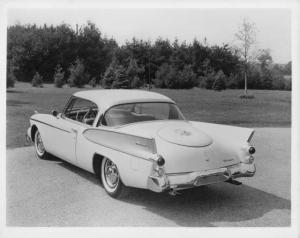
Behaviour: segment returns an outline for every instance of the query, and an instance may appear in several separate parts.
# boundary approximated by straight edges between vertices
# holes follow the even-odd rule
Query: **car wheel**
[[[40,134],[38,130],[37,130],[35,134],[34,139],[35,148],[37,156],[41,159],[45,159],[47,155],[47,153],[43,144],[43,142]]]
[[[106,192],[112,197],[117,198],[121,198],[125,196],[127,194],[128,188],[122,183],[118,169],[115,163],[114,163],[109,159],[107,158],[103,158],[101,166],[101,180]]]

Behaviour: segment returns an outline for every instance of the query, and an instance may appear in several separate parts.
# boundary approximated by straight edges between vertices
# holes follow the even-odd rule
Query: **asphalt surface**
[[[107,195],[94,175],[65,162],[58,160],[40,160],[35,156],[34,147],[25,147],[7,150],[7,209],[6,220],[8,226],[194,226],[198,227],[227,226],[233,227],[240,226],[290,226],[290,211],[291,203],[290,199],[291,141],[291,128],[261,128],[256,130],[254,141],[257,150],[256,157],[257,172],[255,177],[239,179],[244,183],[239,186],[223,183],[185,191],[181,194],[174,197],[167,194],[157,194],[150,191],[135,189],[123,200],[115,200]]]

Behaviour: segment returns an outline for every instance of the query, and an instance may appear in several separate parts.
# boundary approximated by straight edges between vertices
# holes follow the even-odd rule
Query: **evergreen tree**
[[[69,67],[70,75],[68,80],[70,87],[77,87],[81,88],[87,83],[89,78],[89,74],[85,72],[85,68],[82,61],[78,58],[77,58],[74,64],[73,64]]]
[[[174,66],[170,65],[169,70],[169,71],[166,76],[164,82],[167,88],[176,89],[180,88],[180,82],[181,80],[177,70]]]
[[[215,78],[214,82],[212,86],[212,90],[213,89],[217,91],[220,91],[225,89],[226,87],[226,77],[222,70],[220,70],[215,74],[214,78]]]
[[[163,64],[159,67],[159,68],[156,73],[156,78],[155,76],[154,83],[155,87],[160,88],[166,88],[167,86],[165,82],[165,81],[170,70],[170,68],[169,64],[165,63]]]
[[[96,87],[96,78],[94,77],[89,81],[89,85],[93,87],[93,88]]]
[[[272,89],[272,82],[273,80],[270,67],[272,63],[272,58],[270,54],[269,50],[262,50],[260,56],[258,57],[259,63],[260,61],[261,75],[262,87],[265,89]]]
[[[117,69],[117,66],[116,59],[113,59],[109,66],[106,70],[104,74],[103,80],[102,80],[104,89],[105,88],[111,88],[113,83],[116,79],[117,77],[116,73]]]
[[[182,88],[187,89],[192,88],[197,85],[196,78],[196,74],[193,72],[192,67],[191,65],[185,65],[183,70],[179,73],[180,81],[179,87]]]
[[[126,71],[126,74],[130,83],[130,88],[138,88],[142,86],[143,85],[143,81],[141,80],[140,75],[141,74],[144,72],[144,68],[139,67],[137,63],[136,59],[130,58],[129,66],[128,67]]]
[[[55,70],[54,77],[54,84],[57,88],[61,88],[65,83],[64,77],[64,73],[62,67],[59,65],[57,65]]]
[[[10,62],[7,62],[7,81],[6,88],[13,87],[14,87],[16,81],[17,81],[16,77],[14,73],[13,67],[8,63]]]
[[[37,72],[36,72],[32,80],[32,86],[35,87],[43,87],[43,77]]]
[[[126,69],[121,65],[122,66],[119,66],[116,72],[116,80],[114,80],[112,84],[112,88],[123,89],[129,88],[130,84],[130,83],[127,77],[126,73]]]

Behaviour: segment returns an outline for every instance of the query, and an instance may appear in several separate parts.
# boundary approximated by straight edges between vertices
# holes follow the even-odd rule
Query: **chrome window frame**
[[[176,106],[180,113],[183,119],[181,121],[187,121],[187,120],[181,111],[179,107],[176,103],[172,102],[160,101],[135,101],[137,102],[132,102],[116,104],[108,108],[100,117],[96,125],[96,127],[104,126],[105,127],[117,127],[115,126],[111,126],[105,125],[103,123],[103,119],[104,119],[107,112],[112,108],[116,106],[120,106],[130,104],[147,103],[159,103],[172,104]],[[118,127],[121,126],[130,125],[128,124],[140,123],[138,122],[132,122],[134,123],[130,123],[122,125],[117,126]],[[169,121],[167,120],[152,120],[153,123],[153,121]],[[179,122],[180,120],[178,118],[178,120]],[[151,121],[147,121],[147,122],[151,122]],[[177,120],[176,120],[174,119],[176,122]],[[172,120],[172,119],[168,119],[171,120]]]
[[[72,95],[69,99],[63,110],[63,112],[61,114],[61,118],[71,122],[76,123],[74,124],[84,125],[88,127],[95,127],[95,123],[96,123],[99,117],[100,110],[97,104],[94,102],[85,98],[83,98]],[[96,116],[94,120],[92,125],[89,125],[85,123],[75,120],[72,119],[66,116],[65,113],[70,106],[71,104],[72,106],[77,99],[78,101],[78,99],[87,101],[92,103],[96,105],[98,111]]]

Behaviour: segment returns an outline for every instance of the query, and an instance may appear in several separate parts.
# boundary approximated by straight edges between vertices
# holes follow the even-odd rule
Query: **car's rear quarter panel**
[[[117,165],[122,181],[126,186],[142,188],[147,188],[147,180],[149,175],[150,175],[153,164],[152,161],[134,156],[100,144],[101,143],[96,143],[89,140],[82,135],[77,138],[76,151],[78,166],[91,172],[94,172],[93,163],[93,159],[95,154],[106,157],[113,161]]]

